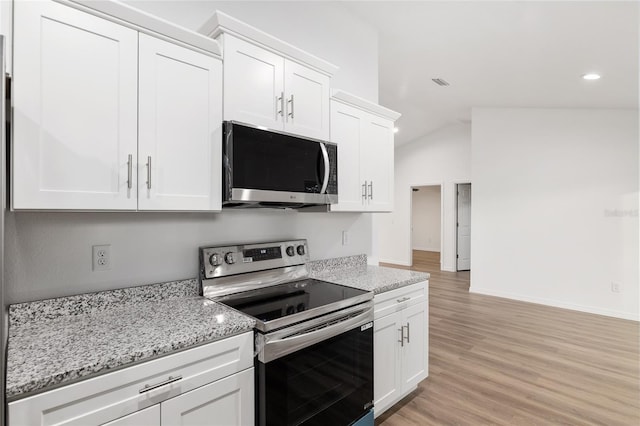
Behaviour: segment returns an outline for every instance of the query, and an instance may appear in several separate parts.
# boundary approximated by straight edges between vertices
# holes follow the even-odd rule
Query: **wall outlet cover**
[[[110,245],[93,245],[92,248],[92,271],[102,271],[111,269]]]

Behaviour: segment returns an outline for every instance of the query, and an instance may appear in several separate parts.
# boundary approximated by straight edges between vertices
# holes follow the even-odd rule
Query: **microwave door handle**
[[[326,192],[328,184],[330,171],[330,165],[328,153],[327,149],[324,143],[320,143],[321,148],[324,161],[325,170],[324,171],[324,177],[322,187],[320,191],[320,194],[324,194]]]

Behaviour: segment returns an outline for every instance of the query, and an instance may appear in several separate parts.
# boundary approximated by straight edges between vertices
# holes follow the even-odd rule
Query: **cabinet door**
[[[137,146],[137,52],[138,32],[52,1],[23,1],[14,3],[13,157],[12,202],[15,209],[130,210],[136,210],[136,182],[135,169]]]
[[[101,426],[160,426],[160,403],[150,407],[136,412],[113,421],[104,424]]]
[[[228,426],[242,426],[254,424],[254,368],[248,369],[166,401],[161,404],[161,422],[163,426],[191,425]]]
[[[400,357],[401,346],[400,339],[400,325],[401,313],[395,313],[375,320],[374,325],[374,408],[375,416],[377,417],[394,403],[400,397],[402,384]]]
[[[139,49],[139,123],[138,210],[221,210],[222,91],[222,64],[218,59],[191,50],[144,34],[140,34]]]
[[[413,389],[421,381],[427,377],[428,349],[427,351],[428,328],[427,303],[420,303],[406,308],[402,312],[402,321],[401,325],[404,329],[405,340],[403,348],[402,359],[402,392]]]
[[[367,211],[386,212],[392,211],[393,203],[393,184],[394,162],[393,122],[367,113],[367,121],[365,127],[363,142],[361,144],[361,160],[364,167],[363,174],[368,183]]]
[[[223,34],[224,58],[224,120],[234,120],[250,124],[264,126],[271,129],[282,130],[284,121],[284,87],[283,83],[284,59],[280,56],[232,36]]]
[[[330,116],[330,77],[299,64],[285,60],[284,78],[286,100],[285,105],[285,128],[287,132],[323,140],[327,140],[330,136],[330,128],[329,124]]]
[[[338,195],[339,204],[330,206],[332,211],[363,211],[365,207],[363,195],[363,187],[364,181],[361,177],[360,153],[361,133],[363,128],[362,111],[336,101],[331,101],[331,141],[338,144]]]

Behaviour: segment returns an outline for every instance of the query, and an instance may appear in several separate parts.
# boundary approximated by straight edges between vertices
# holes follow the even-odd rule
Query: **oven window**
[[[363,331],[359,327],[332,338],[265,364],[258,362],[257,369],[258,417],[260,426],[281,426],[304,425],[341,426],[350,424],[371,408],[373,397],[373,327]]]
[[[233,169],[233,187],[248,189],[309,193],[319,193],[321,188],[324,175],[324,164],[319,143],[245,126],[234,124],[233,129],[232,163]]]

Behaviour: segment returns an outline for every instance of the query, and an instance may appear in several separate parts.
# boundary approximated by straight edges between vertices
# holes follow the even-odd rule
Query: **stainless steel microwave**
[[[272,207],[295,208],[332,204],[338,202],[337,163],[337,145],[333,143],[307,138],[233,121],[224,121],[223,126],[223,207]]]

